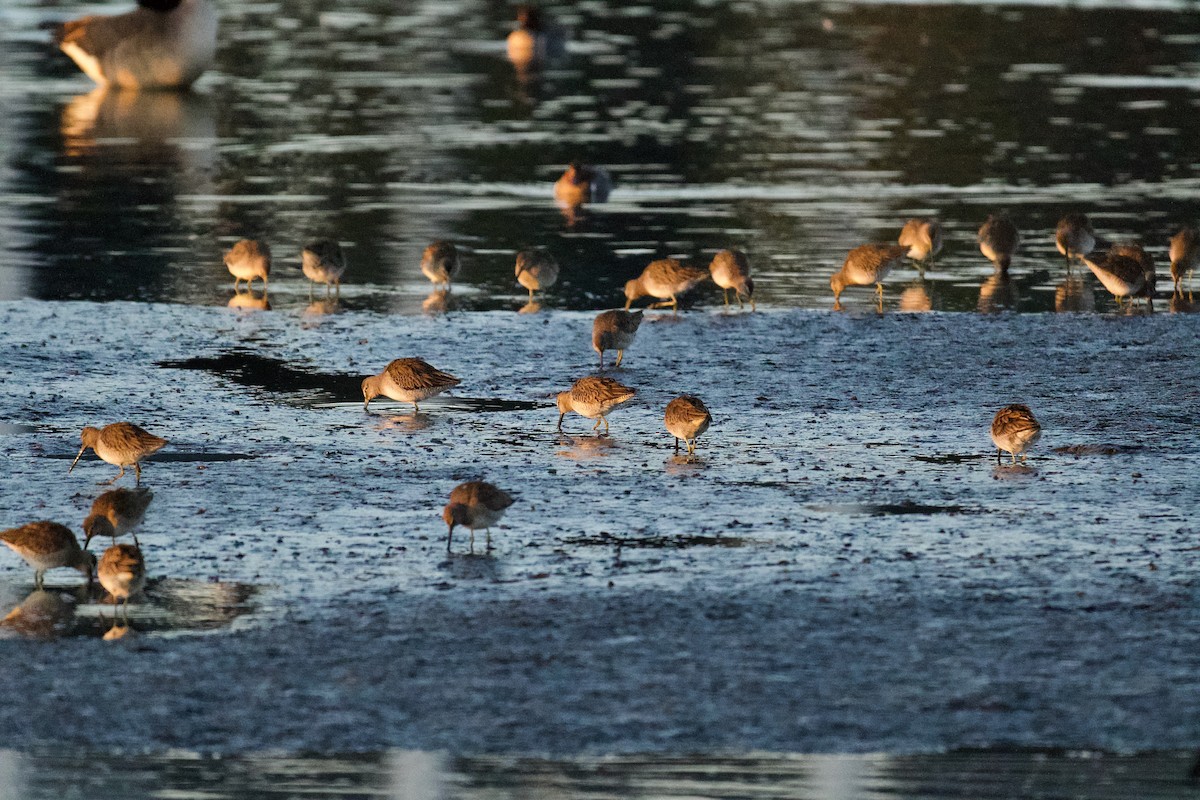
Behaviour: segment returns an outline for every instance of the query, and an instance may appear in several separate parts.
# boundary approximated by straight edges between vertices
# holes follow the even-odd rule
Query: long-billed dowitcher
[[[916,261],[924,262],[935,256],[941,251],[943,244],[943,237],[942,226],[938,220],[930,218],[913,218],[906,222],[898,238],[898,244],[908,248],[907,257]]]
[[[624,309],[629,309],[635,300],[648,296],[659,298],[660,302],[652,303],[649,308],[661,308],[671,306],[676,313],[678,309],[677,295],[684,293],[702,281],[711,277],[707,269],[685,265],[673,258],[653,260],[639,276],[626,282],[624,291],[627,301]]]
[[[729,306],[728,291],[733,289],[740,309],[744,307],[742,299],[743,294],[750,303],[753,311],[757,309],[753,296],[754,282],[750,275],[750,266],[746,254],[739,250],[727,250],[717,252],[709,266],[710,277],[718,287],[722,288],[725,306]]]
[[[1001,451],[1011,452],[1012,463],[1016,463],[1016,457],[1030,447],[1040,437],[1041,427],[1028,406],[1023,404],[1012,404],[1002,408],[996,413],[991,428],[991,438],[997,448],[997,463],[1001,463]]]
[[[582,164],[578,162],[572,162],[554,185],[554,198],[559,204],[570,207],[576,207],[590,202],[599,203],[606,202],[612,188],[612,181],[605,169]]]
[[[840,296],[844,289],[852,285],[866,286],[875,285],[878,305],[882,311],[883,283],[889,273],[904,257],[908,248],[901,245],[875,244],[867,244],[856,247],[849,252],[841,269],[831,276],[830,284],[835,300],[835,308],[840,308]]]
[[[90,583],[96,563],[94,555],[81,548],[73,532],[62,524],[46,521],[38,521],[0,532],[0,539],[30,565],[35,569],[35,584],[38,589],[42,588],[44,574],[47,570],[62,567],[69,567],[85,573]]]
[[[81,448],[68,470],[69,474],[87,449],[92,448],[100,459],[120,468],[120,472],[108,484],[114,483],[125,475],[125,467],[132,466],[135,471],[135,485],[140,485],[140,461],[159,450],[167,444],[168,440],[152,434],[136,425],[126,422],[108,424],[102,428],[86,427],[81,431]]]
[[[986,258],[993,262],[997,269],[1003,271],[1008,269],[1013,255],[1019,245],[1020,235],[1014,224],[1005,215],[990,215],[978,232],[978,238],[980,250]]]
[[[1144,297],[1152,301],[1156,282],[1155,268],[1151,258],[1140,245],[1133,243],[1114,244],[1101,254],[1095,252],[1084,258],[1084,262],[1101,283],[1116,299],[1119,307],[1124,298]]]
[[[691,395],[682,395],[671,400],[666,408],[664,418],[665,427],[675,440],[675,453],[679,448],[679,441],[683,439],[688,455],[695,452],[697,438],[708,429],[712,421],[711,413],[700,399]]]
[[[400,402],[413,404],[415,413],[419,412],[418,402],[440,394],[460,383],[460,379],[437,369],[419,358],[402,358],[391,361],[381,373],[365,378],[361,384],[364,398],[364,410],[368,409],[371,400],[381,395]]]
[[[444,286],[449,289],[453,278],[457,275],[460,267],[460,261],[458,251],[454,244],[439,239],[427,246],[423,252],[420,268],[423,274],[433,283],[435,287]]]
[[[598,420],[592,430],[597,430],[603,422],[605,435],[608,433],[609,427],[606,417],[615,407],[632,399],[637,392],[611,378],[599,376],[590,376],[578,379],[568,391],[558,393],[556,400],[560,415],[557,429],[562,430],[563,421],[567,413],[574,411],[582,416]]]
[[[450,495],[448,504],[444,507],[442,517],[448,525],[447,552],[451,550],[453,529],[457,525],[468,527],[470,531],[470,548],[473,553],[474,541],[474,531],[479,528],[484,528],[487,533],[486,549],[491,551],[490,526],[497,523],[503,516],[507,508],[513,505],[515,499],[492,484],[481,481],[471,481],[462,483],[453,489]]]
[[[241,281],[246,281],[248,291],[251,287],[254,278],[262,279],[264,292],[266,291],[272,262],[270,249],[267,243],[249,239],[240,239],[224,256],[224,262],[229,272],[235,279],[234,290],[238,293]]]
[[[534,292],[548,288],[556,283],[559,275],[559,265],[552,255],[541,249],[518,251],[515,264],[515,276],[518,283],[529,291],[529,303],[534,302]]]
[[[1183,277],[1187,275],[1189,279],[1189,287],[1191,282],[1191,275],[1200,261],[1200,239],[1195,228],[1186,226],[1170,239],[1169,255],[1171,263],[1171,274],[1174,285],[1174,294],[1182,294],[1181,286]]]
[[[342,248],[338,242],[330,239],[318,239],[307,244],[302,251],[302,272],[313,284],[320,283],[325,284],[327,294],[331,285],[336,287],[338,296],[340,297],[340,284],[347,267],[347,262]]]
[[[1077,258],[1081,259],[1091,253],[1096,247],[1096,237],[1089,220],[1085,214],[1073,212],[1065,215],[1057,223],[1055,235],[1055,244],[1059,252],[1067,258],[1069,267],[1071,259]]]
[[[146,581],[146,570],[143,556],[139,547],[127,544],[115,544],[106,549],[99,560],[97,568],[97,577],[102,587],[108,591],[118,605],[122,605],[127,609],[129,598],[143,591]]]
[[[193,83],[211,63],[216,52],[218,20],[216,10],[210,0],[138,0],[138,8],[124,14],[87,16],[60,24],[51,24],[55,43],[92,79],[101,86],[114,85],[124,88],[183,88]]]
[[[620,367],[623,353],[633,342],[644,315],[643,311],[630,312],[622,309],[615,309],[600,313],[594,321],[592,335],[592,347],[599,354],[600,368],[603,368],[603,356],[605,350],[617,350],[615,366]]]
[[[142,521],[153,496],[152,490],[145,488],[136,488],[132,490],[119,488],[105,492],[96,498],[91,507],[91,511],[84,521],[83,526],[85,537],[84,547],[87,548],[92,538],[99,536],[110,536],[115,544],[116,538],[132,532],[134,541],[140,547],[134,530]]]

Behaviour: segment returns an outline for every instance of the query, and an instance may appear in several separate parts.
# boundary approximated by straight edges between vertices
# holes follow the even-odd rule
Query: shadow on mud
[[[10,609],[0,621],[0,638],[16,636],[39,639],[78,637],[114,639],[132,633],[186,633],[219,630],[255,610],[254,598],[260,589],[248,584],[163,578],[149,580],[144,592],[118,611],[107,592],[97,584],[29,590],[29,585],[0,585],[0,609]]]
[[[977,512],[966,507],[954,505],[941,506],[906,502],[895,504],[876,504],[854,503],[813,505],[806,506],[809,510],[821,513],[879,516],[902,515],[968,514]]]
[[[711,547],[738,548],[746,546],[749,542],[745,538],[733,537],[684,534],[671,535],[623,537],[604,532],[598,534],[564,538],[560,540],[565,545],[613,547],[620,549],[682,549],[694,547]]]

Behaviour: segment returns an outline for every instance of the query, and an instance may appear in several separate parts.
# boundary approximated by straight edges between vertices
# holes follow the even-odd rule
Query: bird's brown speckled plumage
[[[1114,244],[1102,253],[1093,253],[1084,258],[1084,262],[1105,288],[1120,302],[1123,298],[1140,296],[1152,299],[1155,290],[1156,276],[1153,261],[1141,246],[1133,243]]]
[[[152,434],[136,425],[126,422],[118,422],[100,428],[86,427],[81,432],[82,445],[79,452],[68,471],[72,470],[87,449],[92,448],[102,460],[120,468],[119,474],[108,483],[113,483],[124,475],[126,467],[133,466],[135,470],[136,483],[140,484],[140,461],[168,444],[168,440]]]
[[[746,254],[739,250],[727,250],[717,252],[709,265],[709,271],[712,279],[717,286],[722,288],[725,305],[729,306],[728,291],[733,289],[740,308],[743,307],[743,295],[750,301],[753,310],[757,310],[753,296],[754,282],[750,275],[750,265]]]
[[[598,419],[592,430],[597,429],[603,423],[607,434],[608,428],[606,416],[617,406],[635,397],[636,391],[611,378],[602,376],[587,376],[576,381],[570,390],[557,394],[557,404],[560,415],[558,427],[561,431],[564,417],[572,411],[588,418]]]
[[[867,286],[875,284],[878,301],[882,303],[882,285],[890,271],[898,265],[908,251],[907,247],[901,245],[879,244],[865,244],[852,249],[848,254],[841,269],[831,277],[830,284],[834,294],[836,304],[840,303],[840,296],[846,287],[853,285]]]
[[[412,403],[415,411],[419,411],[418,403],[443,392],[459,384],[461,380],[436,368],[419,358],[401,358],[390,362],[380,374],[366,378],[363,382],[364,408],[369,407],[370,400],[381,395],[400,402]]]
[[[624,291],[627,300],[625,308],[629,309],[633,301],[646,296],[651,296],[664,301],[652,304],[650,308],[670,306],[676,310],[678,306],[677,295],[684,293],[700,282],[711,277],[707,269],[683,264],[675,258],[653,260],[639,276],[627,282]]]
[[[516,256],[515,269],[515,276],[519,284],[529,291],[529,300],[533,303],[534,291],[543,290],[555,284],[559,276],[559,266],[554,257],[544,250],[536,249],[520,251]]]
[[[1007,270],[1011,263],[1011,259],[1019,244],[1020,236],[1016,226],[1004,215],[990,215],[978,232],[979,247],[982,253],[995,264],[996,268],[1000,270]]]
[[[325,284],[327,293],[331,285],[335,287],[340,297],[340,284],[347,267],[347,261],[343,250],[338,242],[330,239],[318,239],[307,244],[302,251],[302,272],[313,284],[320,283]]]
[[[1065,215],[1057,223],[1055,235],[1055,242],[1057,250],[1069,259],[1074,258],[1081,258],[1090,254],[1096,245],[1094,231],[1086,214],[1072,212]]]
[[[97,567],[97,577],[100,583],[117,602],[127,602],[129,598],[138,594],[144,588],[146,580],[146,570],[143,555],[137,546],[126,544],[116,544],[106,549],[100,558]]]
[[[679,440],[684,440],[688,454],[695,453],[696,439],[708,429],[712,420],[710,412],[700,399],[691,395],[683,395],[672,399],[665,409],[664,420],[665,427],[675,438],[675,451],[678,452]]]
[[[0,532],[0,539],[35,569],[35,583],[39,590],[42,586],[44,572],[49,569],[64,567],[74,568],[91,578],[95,558],[81,548],[73,532],[64,525],[48,521],[38,521]]]
[[[132,490],[117,488],[103,493],[95,499],[83,524],[85,535],[84,548],[97,536],[108,536],[114,540],[118,537],[131,532],[140,524],[153,497],[152,491],[147,488],[136,488]],[[134,533],[135,545],[137,539]]]
[[[469,481],[456,486],[451,492],[448,503],[443,510],[443,518],[449,526],[446,550],[450,551],[453,528],[457,525],[463,525],[471,529],[471,548],[473,552],[473,542],[474,530],[481,528],[488,529],[487,548],[491,550],[490,535],[490,526],[497,523],[507,510],[516,501],[509,494],[490,483],[482,481]]]
[[[941,251],[943,244],[942,226],[938,220],[926,218],[914,218],[907,221],[898,238],[898,243],[908,248],[907,256],[913,260],[923,261],[935,256]]]
[[[233,245],[223,258],[228,271],[235,277],[235,292],[239,291],[240,281],[246,281],[248,290],[255,278],[262,280],[265,292],[267,286],[272,260],[270,248],[266,243],[244,238]]]
[[[1195,228],[1185,225],[1170,241],[1169,255],[1171,263],[1171,275],[1173,280],[1175,294],[1182,293],[1181,283],[1184,276],[1194,271],[1200,261],[1200,239]]]
[[[1041,427],[1028,406],[1023,404],[1013,404],[1001,408],[995,415],[991,428],[991,438],[997,449],[997,459],[999,463],[1001,451],[1009,451],[1015,464],[1016,457],[1028,448],[1040,437]]]
[[[645,315],[643,311],[630,312],[622,309],[614,309],[603,312],[596,317],[593,324],[592,341],[593,348],[599,355],[601,368],[603,368],[603,355],[605,350],[617,350],[616,367],[621,365],[624,350],[632,344]]]
[[[439,240],[427,246],[423,252],[420,268],[423,274],[436,286],[444,285],[449,288],[452,280],[457,274],[460,268],[460,259],[456,246],[450,242]]]

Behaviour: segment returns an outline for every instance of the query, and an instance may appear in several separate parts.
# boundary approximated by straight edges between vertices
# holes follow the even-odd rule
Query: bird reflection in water
[[[395,430],[412,433],[429,429],[434,423],[433,417],[427,413],[418,412],[410,414],[401,414],[385,416],[378,420],[375,427],[379,430]]]
[[[1197,306],[1193,301],[1190,291],[1186,296],[1183,294],[1175,294],[1170,298],[1169,305],[1169,311],[1172,313],[1195,313],[1197,310]]]
[[[316,299],[309,303],[302,312],[302,316],[306,318],[318,318],[339,313],[343,309],[339,299],[332,297]]]
[[[216,136],[216,122],[211,103],[207,97],[190,92],[122,91],[98,87],[90,92],[74,97],[63,109],[60,126],[66,156],[77,156],[94,150],[99,142],[136,141],[140,161],[155,161],[201,157],[209,160],[211,148],[181,148],[178,143],[183,140],[213,140]],[[179,166],[201,168],[210,164],[185,164]]]
[[[525,89],[534,88],[540,82],[543,68],[565,56],[568,31],[554,21],[552,17],[535,6],[528,4],[523,4],[517,7],[517,26],[506,38],[506,55],[514,67],[518,83]]]
[[[1081,277],[1071,276],[1058,285],[1055,292],[1055,312],[1068,313],[1093,312],[1095,308],[1095,299],[1092,290]]]
[[[932,299],[923,281],[919,280],[904,288],[899,297],[899,310],[903,312],[918,313],[928,312],[932,310]]]
[[[535,314],[541,312],[543,308],[542,304],[538,301],[534,300],[530,300],[518,309],[518,313],[523,314]]]
[[[251,290],[237,292],[228,300],[227,308],[239,310],[268,311],[272,309],[266,292],[256,292]]]
[[[453,299],[449,289],[435,289],[422,303],[422,311],[427,314],[433,315],[445,313],[453,307]]]
[[[1007,480],[1020,479],[1038,475],[1035,467],[1019,463],[1016,464],[1008,463],[998,465],[994,466],[992,473],[993,478],[997,480]]]
[[[565,448],[556,452],[556,456],[569,459],[581,461],[605,457],[611,454],[617,446],[616,441],[609,437],[577,436],[559,435],[558,440],[560,447]]]
[[[1015,283],[1006,270],[1000,270],[986,279],[981,286],[977,306],[978,312],[984,314],[992,314],[1015,309],[1019,300],[1019,294]]]
[[[69,632],[75,610],[80,598],[77,592],[86,592],[87,587],[82,587],[74,592],[55,590],[36,589],[6,615],[0,622],[0,628],[14,632],[25,637],[41,639],[59,638]]]

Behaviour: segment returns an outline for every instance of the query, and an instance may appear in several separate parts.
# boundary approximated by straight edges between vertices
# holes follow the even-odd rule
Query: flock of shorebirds
[[[134,468],[136,488],[108,490],[97,498],[83,525],[86,537],[82,547],[69,527],[43,520],[0,532],[1,540],[34,567],[38,589],[47,570],[66,566],[96,577],[117,603],[125,603],[145,586],[147,572],[139,543],[118,545],[116,540],[139,525],[154,494],[140,485],[142,461],[165,446],[168,441],[126,421],[99,428],[85,427],[72,470],[87,449],[121,470],[112,483]],[[209,65],[215,52],[216,15],[209,0],[139,0],[139,9],[126,15],[89,17],[55,26],[56,41],[97,83],[139,88],[187,87]],[[654,260],[624,286],[625,307],[604,311],[593,322],[592,345],[603,371],[605,352],[616,351],[614,367],[620,367],[626,351],[633,343],[645,312],[630,308],[640,298],[654,298],[649,307],[678,309],[679,297],[706,279],[721,287],[728,308],[730,291],[742,309],[746,300],[755,311],[754,284],[745,253],[722,249],[705,269],[670,258]],[[1081,260],[1119,303],[1140,298],[1153,301],[1156,277],[1152,259],[1139,244],[1103,244],[1083,214],[1069,214],[1058,223],[1054,242],[1069,264]],[[942,227],[936,219],[911,219],[903,226],[896,244],[866,244],[853,248],[829,281],[838,309],[843,291],[852,286],[874,286],[880,311],[885,278],[907,257],[922,270],[943,249]],[[417,358],[400,358],[361,382],[365,410],[376,396],[417,405],[459,384],[459,379]],[[490,529],[514,502],[512,495],[485,481],[470,481],[454,488],[443,510],[449,552],[456,525],[468,528],[473,552],[475,530],[485,529],[490,550]],[[585,375],[556,397],[559,431],[570,412],[596,421],[592,430],[609,430],[608,414],[634,397],[637,391],[606,375]],[[535,9],[523,6],[507,43],[508,56],[518,65],[546,58],[561,44],[557,30]],[[1040,436],[1042,429],[1027,405],[1009,405],[996,412],[990,431],[999,459],[1008,451],[1014,464]],[[607,200],[613,181],[604,169],[573,162],[554,185],[554,198],[565,210]],[[664,422],[678,452],[681,441],[691,456],[713,419],[702,399],[687,394],[676,397],[665,407]],[[301,269],[308,280],[339,294],[347,263],[342,247],[333,239],[317,239],[301,250]],[[272,252],[265,242],[243,238],[223,256],[237,295],[243,282],[261,281],[265,289],[271,272]],[[1021,240],[1018,230],[1006,216],[991,216],[978,231],[979,249],[1005,274]],[[536,249],[517,253],[514,277],[531,295],[557,283],[560,266],[547,251]],[[434,285],[449,288],[461,265],[455,245],[438,240],[424,249],[420,270]],[[1182,279],[1200,262],[1200,247],[1195,229],[1185,227],[1171,240],[1169,249],[1175,294],[1182,294]],[[114,542],[98,559],[87,549],[92,537],[107,536]]]

